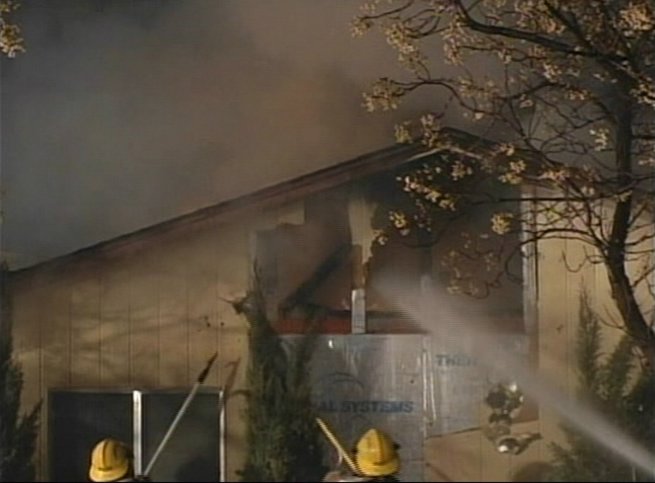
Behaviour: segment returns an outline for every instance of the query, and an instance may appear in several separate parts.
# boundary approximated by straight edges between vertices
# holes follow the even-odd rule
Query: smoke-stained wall
[[[43,399],[42,421],[36,455],[40,482],[48,479],[48,391],[52,388],[153,388],[190,387],[210,356],[217,350],[219,357],[205,384],[235,391],[243,388],[243,376],[247,360],[246,325],[226,300],[244,294],[251,269],[248,248],[248,225],[257,221],[251,218],[243,223],[231,224],[211,222],[158,237],[156,243],[135,242],[107,251],[100,250],[57,267],[14,275],[11,286],[16,354],[23,367],[25,382],[22,403],[26,408]],[[227,409],[228,476],[234,480],[244,450],[243,425],[240,421],[244,399],[238,395],[228,398]]]

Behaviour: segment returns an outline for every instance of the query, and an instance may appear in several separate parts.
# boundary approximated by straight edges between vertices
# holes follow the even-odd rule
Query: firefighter
[[[144,481],[144,478],[135,478],[133,467],[133,458],[132,453],[128,446],[121,442],[111,438],[107,438],[97,443],[92,452],[91,459],[91,465],[89,471],[89,476],[92,482],[121,482]]]
[[[358,475],[346,474],[340,471],[330,471],[322,481],[326,482],[330,481],[337,482],[398,482],[397,474],[400,469],[400,461],[397,451],[399,447],[386,433],[377,429],[369,429],[357,442],[355,450],[355,464],[358,470]]]
[[[361,474],[371,479],[368,481],[397,481],[396,476],[400,468],[400,461],[397,451],[399,447],[386,433],[377,429],[370,429],[363,435],[357,443],[355,451],[355,458],[356,464]]]

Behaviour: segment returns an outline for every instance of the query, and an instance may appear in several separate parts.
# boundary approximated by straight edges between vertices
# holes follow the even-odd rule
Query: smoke
[[[395,74],[396,58],[379,35],[353,40],[348,24],[362,2],[355,0],[276,1],[150,0],[125,1],[93,0],[33,0],[24,4],[17,19],[22,24],[28,51],[17,59],[2,59],[2,172],[4,192],[4,249],[15,254],[13,267],[55,256],[118,235],[392,144],[392,116],[368,115],[361,106],[361,93],[378,75]],[[412,107],[394,116],[404,120]]]

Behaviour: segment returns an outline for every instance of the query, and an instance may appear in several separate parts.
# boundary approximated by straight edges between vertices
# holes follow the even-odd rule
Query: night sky
[[[22,25],[28,52],[15,59],[2,59],[2,183],[4,191],[3,249],[13,269],[63,254],[304,173],[393,144],[393,121],[408,117],[409,110],[389,115],[367,113],[361,105],[361,91],[378,76],[397,73],[395,56],[379,33],[355,40],[350,33],[349,21],[358,11],[361,0],[232,0],[26,0],[16,20]]]

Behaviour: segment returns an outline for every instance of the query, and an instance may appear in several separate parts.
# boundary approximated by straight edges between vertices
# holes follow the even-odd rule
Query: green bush
[[[256,481],[260,482],[281,481],[295,482],[320,481],[327,469],[322,463],[323,458],[318,429],[315,420],[316,415],[311,400],[311,389],[309,381],[309,371],[315,336],[310,334],[302,336],[298,343],[285,348],[281,339],[273,329],[266,315],[261,291],[257,286],[242,300],[234,304],[235,311],[246,316],[249,326],[249,362],[247,370],[247,404],[246,415],[248,448],[246,460],[241,476],[243,481]]]
[[[655,379],[652,370],[640,365],[636,356],[634,340],[626,334],[608,355],[601,354],[602,331],[599,317],[590,308],[587,296],[583,293],[581,300],[576,350],[580,392],[579,397],[590,403],[611,421],[645,447],[652,448],[655,441]],[[567,446],[551,444],[553,469],[547,477],[551,481],[653,481],[650,477],[635,470],[631,464],[572,427],[564,425]]]
[[[0,270],[0,302],[1,306],[0,335],[0,481],[28,482],[35,480],[35,470],[33,460],[39,421],[40,403],[35,406],[29,413],[21,415],[20,408],[20,402],[23,383],[23,376],[20,366],[13,357],[11,314],[7,292],[6,267],[2,266]]]

